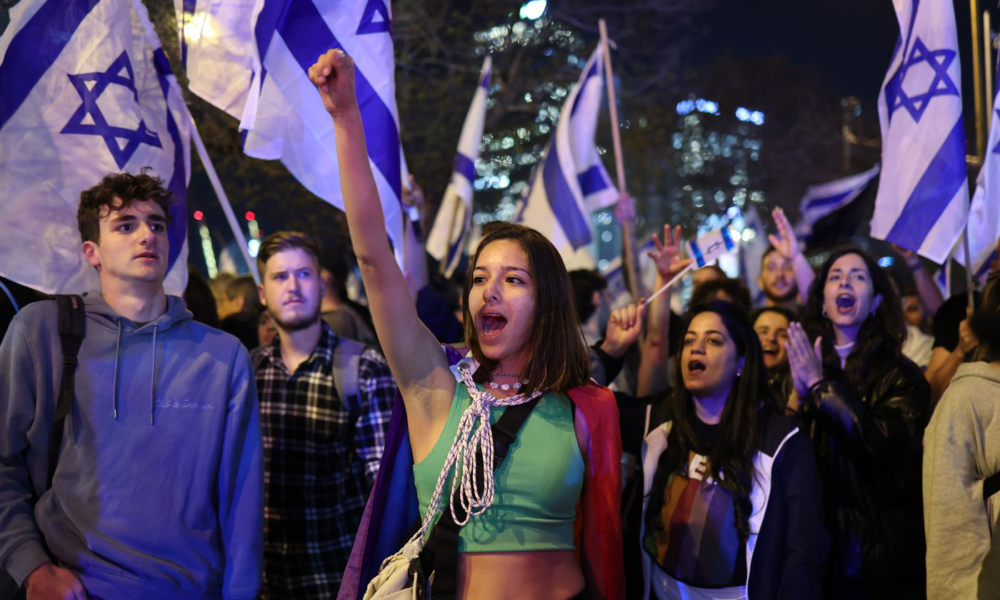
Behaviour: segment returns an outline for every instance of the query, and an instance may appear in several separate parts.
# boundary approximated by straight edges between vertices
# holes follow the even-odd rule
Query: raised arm
[[[355,93],[355,70],[353,60],[340,50],[329,50],[309,70],[309,78],[317,86],[325,108],[333,119],[342,191],[352,244],[362,274],[377,335],[406,406],[411,433],[435,428],[436,420],[443,427],[454,391],[455,380],[449,371],[446,357],[439,343],[419,319],[405,279],[395,260],[385,233],[384,218],[379,196],[369,162],[362,120]]]
[[[784,258],[792,262],[798,289],[802,304],[805,305],[808,299],[809,289],[815,276],[813,269],[802,253],[792,227],[782,209],[776,208],[772,213],[778,232],[778,236],[769,233],[768,240]]]
[[[647,309],[648,319],[646,336],[642,348],[637,389],[637,396],[648,396],[664,390],[669,386],[669,374],[666,367],[671,351],[669,343],[670,301],[670,290],[653,299]],[[665,224],[664,229],[664,237],[662,242],[656,234],[652,235],[656,250],[648,250],[648,255],[654,260],[657,270],[657,274],[654,293],[690,264],[690,259],[680,260],[681,238],[681,229],[678,225],[671,234],[670,224]]]

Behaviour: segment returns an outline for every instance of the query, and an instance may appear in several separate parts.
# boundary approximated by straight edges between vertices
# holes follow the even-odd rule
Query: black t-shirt
[[[959,336],[959,328],[961,321],[966,319],[968,303],[968,297],[966,291],[952,296],[943,303],[935,314],[933,324],[934,348],[941,347],[952,353],[958,346]],[[980,294],[977,290],[973,295],[977,306],[980,301]]]

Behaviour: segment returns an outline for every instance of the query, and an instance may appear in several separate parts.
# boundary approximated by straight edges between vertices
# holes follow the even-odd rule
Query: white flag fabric
[[[879,167],[877,163],[873,168],[865,172],[830,182],[810,186],[803,197],[800,204],[800,211],[802,218],[796,227],[796,234],[800,237],[811,235],[813,225],[824,217],[848,205],[860,195],[879,172]]]
[[[546,235],[559,251],[570,268],[593,268],[594,259],[585,248],[593,239],[593,231],[589,216],[590,211],[606,207],[617,200],[618,194],[600,159],[594,140],[604,86],[603,61],[604,46],[600,43],[584,66],[580,79],[569,94],[560,114],[555,132],[537,169],[521,217],[523,223]]]
[[[951,0],[893,0],[901,33],[880,94],[878,105],[882,134],[882,170],[870,235],[916,252],[938,263],[946,259],[965,225],[969,206],[966,163],[965,133],[962,116],[961,75],[954,10]]]
[[[744,232],[748,230],[753,231],[753,235],[746,241],[742,242],[740,251],[741,275],[749,291],[754,305],[758,305],[762,302],[763,294],[758,282],[762,269],[762,260],[770,245],[766,236],[766,229],[756,206],[752,205],[743,212]]]
[[[0,39],[0,182],[0,275],[46,293],[79,293],[100,287],[96,271],[83,260],[76,218],[80,192],[97,184],[108,173],[123,172],[137,173],[145,166],[162,178],[174,197],[169,238],[168,272],[164,285],[169,294],[182,294],[187,282],[186,193],[190,170],[190,118],[141,0],[23,0],[10,11],[10,24]]]
[[[983,284],[989,273],[991,261],[995,259],[997,242],[1000,237],[1000,118],[999,93],[995,93],[988,143],[985,149],[984,163],[977,180],[977,185],[970,208],[968,223],[968,234],[973,276]],[[960,246],[953,255],[964,267],[965,261],[964,250]],[[996,91],[1000,92],[1000,81]]]
[[[188,77],[188,90],[240,120],[248,97],[254,66],[255,49],[250,29],[256,0],[175,0],[181,56],[184,69]]]
[[[333,124],[306,72],[318,56],[335,47],[352,56],[356,66],[356,89],[365,131],[369,157],[384,212],[387,232],[400,258],[403,247],[401,189],[405,174],[395,93],[393,45],[391,34],[391,6],[389,0],[346,0],[338,2],[304,0],[174,0],[180,22],[191,90],[216,106],[241,119],[244,153],[255,158],[280,161],[312,194],[343,210]]]
[[[426,243],[426,250],[443,265],[445,275],[450,277],[464,255],[465,243],[472,219],[473,183],[475,179],[475,164],[480,155],[486,112],[486,103],[491,75],[491,57],[487,56],[484,61],[478,85],[462,129],[455,160],[455,167]]]

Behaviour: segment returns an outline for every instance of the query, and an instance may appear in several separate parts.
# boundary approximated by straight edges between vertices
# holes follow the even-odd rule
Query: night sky
[[[891,0],[720,0],[719,8],[703,23],[708,33],[700,45],[705,58],[716,52],[728,51],[735,55],[770,54],[780,53],[786,55],[792,64],[821,70],[839,96],[857,95],[867,111],[874,111],[876,101],[899,31]],[[967,101],[967,115],[974,114],[969,99],[972,95],[969,1],[955,1],[955,9],[962,53],[963,91]],[[995,9],[991,0],[979,0],[980,13],[986,5]],[[997,12],[993,9],[994,32],[996,28]]]

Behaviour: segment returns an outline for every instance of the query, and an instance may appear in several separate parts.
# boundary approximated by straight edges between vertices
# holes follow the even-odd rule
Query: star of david
[[[126,52],[123,52],[109,67],[107,71],[67,75],[81,98],[82,104],[74,113],[60,133],[67,134],[95,135],[103,138],[119,169],[123,169],[140,145],[144,143],[155,147],[163,148],[156,133],[149,130],[141,118],[135,130],[109,125],[97,102],[103,92],[112,84],[120,85],[131,91],[137,105],[139,101],[134,81],[134,73]],[[92,123],[84,123],[85,117],[90,116]],[[94,82],[93,87],[88,87],[88,82]],[[125,141],[124,146],[120,145],[119,139]]]
[[[915,41],[907,58],[886,86],[886,97],[890,117],[899,108],[905,108],[917,123],[932,99],[937,96],[960,95],[954,82],[947,73],[949,67],[956,57],[956,51],[944,49],[930,51],[919,37]],[[924,62],[933,70],[934,76],[926,91],[910,96],[902,87],[910,68]]]
[[[391,19],[387,8],[383,0],[368,0],[365,8],[357,31],[357,35],[369,34],[387,32],[391,33]],[[380,19],[375,21],[376,16]]]

